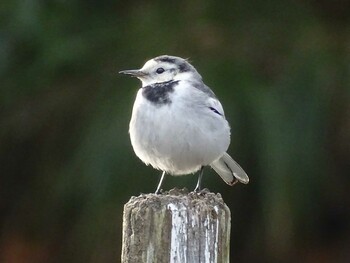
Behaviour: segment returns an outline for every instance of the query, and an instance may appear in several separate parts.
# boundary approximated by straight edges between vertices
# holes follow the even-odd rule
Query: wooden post
[[[203,189],[199,194],[185,190],[173,189],[168,192],[159,195],[153,194],[143,194],[137,197],[133,197],[124,205],[123,226],[123,239],[121,263],[229,263],[230,226],[230,210],[223,201],[220,194],[215,194]]]

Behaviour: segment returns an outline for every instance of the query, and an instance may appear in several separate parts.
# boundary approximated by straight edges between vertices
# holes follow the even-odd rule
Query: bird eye
[[[156,71],[157,74],[160,74],[164,72],[165,71],[164,68],[158,68]]]

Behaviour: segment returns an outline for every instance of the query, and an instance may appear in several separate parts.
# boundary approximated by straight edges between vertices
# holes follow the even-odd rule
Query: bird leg
[[[156,194],[160,194],[161,187],[162,185],[166,174],[165,171],[163,171],[160,179],[156,190],[155,193]]]
[[[204,166],[202,166],[199,172],[199,174],[197,184],[194,190],[194,192],[200,192],[202,190],[201,187],[202,178],[203,176]]]

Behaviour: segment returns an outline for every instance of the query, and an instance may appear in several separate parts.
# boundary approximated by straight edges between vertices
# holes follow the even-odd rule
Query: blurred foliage
[[[209,168],[203,183],[215,192],[221,192],[232,212],[232,262],[350,262],[350,198],[348,193],[350,176],[350,2],[346,0],[270,1],[157,1],[147,2],[59,0],[46,1],[30,0],[15,1],[3,0],[0,4],[0,234],[0,262],[12,263],[25,262],[118,262],[120,256],[122,207],[131,195],[154,191],[160,173],[141,163],[134,154],[128,138],[128,123],[133,102],[139,83],[117,75],[118,70],[139,67],[149,58],[163,54],[175,55],[189,58],[221,100],[232,129],[230,153],[246,169],[252,180],[248,186],[227,187]],[[180,187],[193,188],[197,180],[193,175],[177,178],[167,178],[165,188]]]

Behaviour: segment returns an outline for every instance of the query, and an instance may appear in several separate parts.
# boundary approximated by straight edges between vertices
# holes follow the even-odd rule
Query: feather
[[[227,184],[232,186],[233,185],[238,181],[242,183],[247,184],[249,181],[249,177],[241,167],[226,153],[224,153],[224,155],[220,158],[215,161],[211,164],[210,165],[220,176]]]

